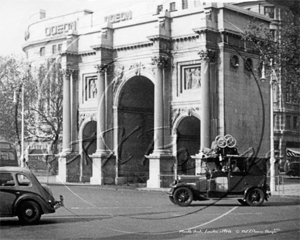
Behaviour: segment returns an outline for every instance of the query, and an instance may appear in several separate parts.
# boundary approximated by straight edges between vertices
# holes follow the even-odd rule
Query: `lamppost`
[[[276,172],[275,171],[275,160],[274,141],[274,115],[273,94],[273,90],[277,84],[277,80],[273,77],[276,77],[276,74],[273,68],[272,59],[270,59],[270,67],[271,71],[270,78],[270,124],[270,191],[272,192],[276,191],[275,176]],[[262,72],[261,81],[263,81],[266,79],[265,74],[265,63],[263,63],[262,66]]]
[[[275,168],[275,160],[274,141],[274,116],[273,91],[275,87],[277,84],[277,80],[275,79],[276,75],[274,77],[274,74],[276,74],[273,68],[272,61],[272,59],[271,58],[270,65],[271,70],[270,79],[270,191],[272,192],[276,191],[275,176],[276,173]]]

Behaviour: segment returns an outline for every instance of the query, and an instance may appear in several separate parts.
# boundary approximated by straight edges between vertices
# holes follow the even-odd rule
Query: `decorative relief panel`
[[[85,120],[93,121],[97,121],[97,119],[96,112],[81,112],[83,113],[79,113],[78,124],[78,128],[79,130],[82,124]]]
[[[193,115],[192,112],[196,112],[201,110],[200,109],[199,107],[184,107],[180,108],[172,109],[171,114],[171,118],[172,126],[173,126],[175,122],[178,118],[180,115],[184,115],[191,116]]]
[[[182,69],[183,71],[183,89],[186,90],[192,89],[196,89],[201,87],[201,68],[200,66],[196,66],[194,67],[186,67]]]

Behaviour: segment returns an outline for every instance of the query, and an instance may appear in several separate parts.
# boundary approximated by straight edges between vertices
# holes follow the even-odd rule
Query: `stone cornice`
[[[152,41],[162,40],[163,41],[171,41],[173,40],[169,37],[160,35],[150,35],[152,36],[148,36],[147,38]]]
[[[92,49],[97,51],[103,49],[110,51],[111,51],[115,50],[110,46],[108,46],[101,44],[97,44],[99,45],[92,45],[91,47]]]
[[[189,35],[185,35],[174,37],[172,39],[173,42],[178,41],[186,41],[194,39],[198,39],[199,37],[200,36],[196,34],[193,34]]]
[[[60,55],[63,56],[77,56],[81,55],[77,52],[69,51],[64,51],[66,52],[61,52]]]
[[[118,51],[125,50],[140,48],[149,47],[153,45],[153,43],[151,42],[140,42],[138,43],[130,44],[126,45],[122,45],[114,47],[114,50]]]

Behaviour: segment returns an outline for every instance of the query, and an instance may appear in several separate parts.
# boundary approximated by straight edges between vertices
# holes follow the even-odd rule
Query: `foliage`
[[[44,142],[51,142],[53,153],[58,153],[59,138],[62,130],[62,111],[63,89],[63,81],[60,62],[54,59],[48,59],[45,63],[38,65],[32,67],[22,59],[12,56],[0,57],[0,137],[4,138],[12,142],[20,144],[21,140],[22,98],[22,90],[24,90],[24,128],[25,140],[33,139]]]
[[[278,32],[266,27],[255,20],[251,21],[246,30],[245,29],[244,39],[253,43],[254,48],[258,51],[261,57],[261,60],[265,65],[270,74],[271,69],[276,70],[277,76],[281,76],[281,82],[286,91],[290,91],[291,97],[293,103],[300,103],[300,28],[299,24],[296,24],[295,18],[286,18],[279,26]]]
[[[60,62],[55,59],[48,59],[45,63],[33,68],[31,77],[33,81],[28,82],[28,93],[35,97],[35,101],[28,101],[27,122],[27,130],[29,134],[39,140],[44,141],[52,142],[52,147],[53,153],[58,153],[58,147],[59,139],[62,129],[62,112],[63,90],[63,81]]]
[[[5,139],[14,143],[20,143],[20,123],[19,118],[20,114],[18,114],[20,105],[19,103],[14,102],[14,93],[20,93],[22,85],[21,84],[26,77],[28,65],[26,63],[23,59],[13,55],[8,56],[0,56],[0,113],[0,137]]]

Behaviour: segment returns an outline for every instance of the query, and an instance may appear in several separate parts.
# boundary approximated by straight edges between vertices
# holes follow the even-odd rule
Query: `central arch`
[[[118,177],[124,177],[128,182],[145,183],[148,178],[149,172],[149,164],[147,159],[145,156],[152,152],[153,148],[154,118],[154,84],[148,78],[141,76],[135,76],[126,81],[122,88],[119,96],[118,115]]]

